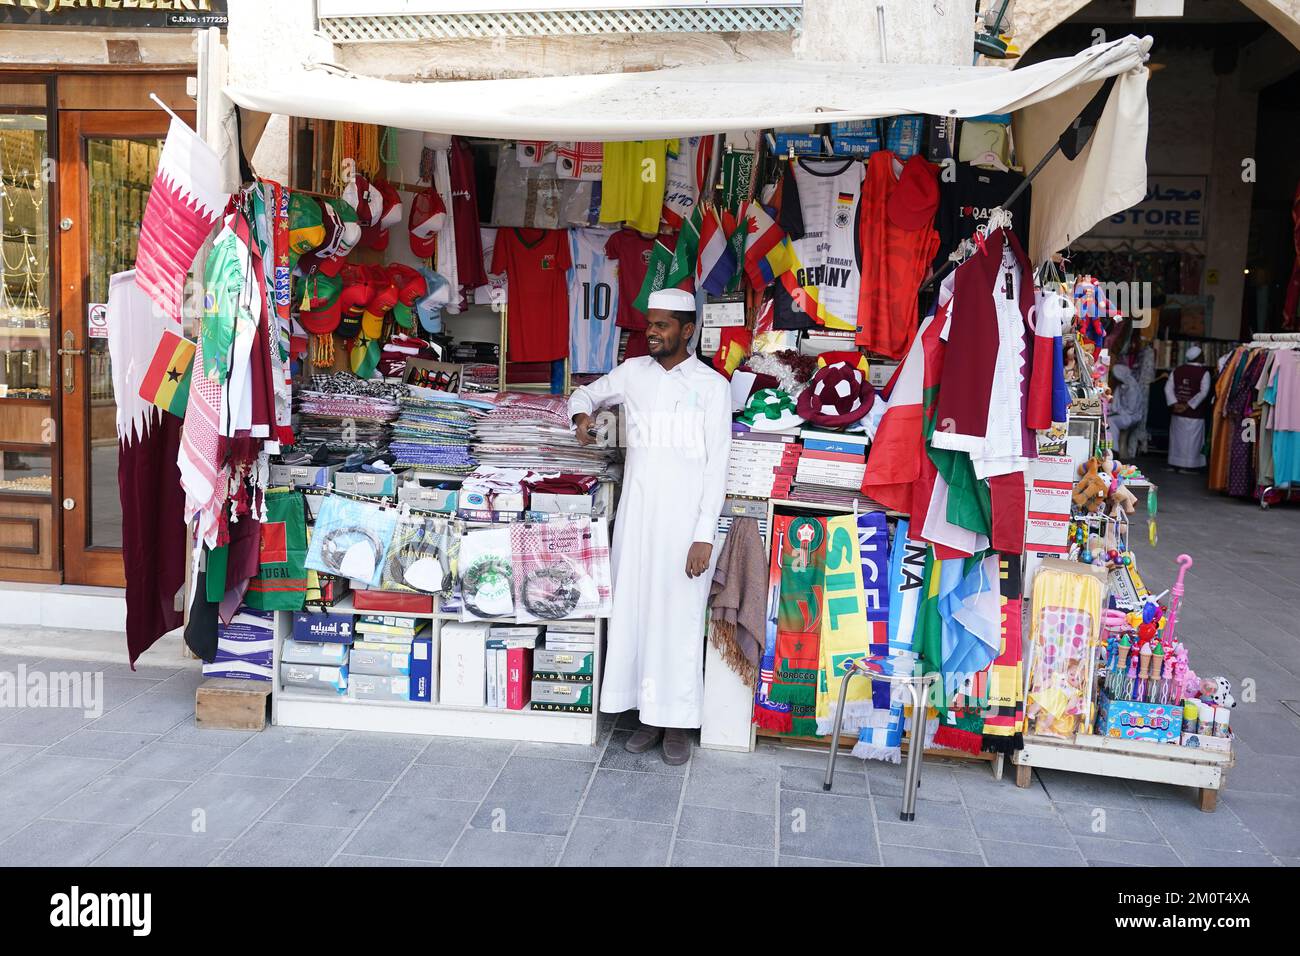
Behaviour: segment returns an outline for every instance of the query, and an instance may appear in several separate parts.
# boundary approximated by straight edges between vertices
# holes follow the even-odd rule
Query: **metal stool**
[[[929,690],[936,677],[933,673],[920,675],[887,673],[889,666],[888,657],[877,656],[854,659],[848,662],[846,672],[842,680],[838,704],[835,715],[827,772],[823,790],[830,791],[839,747],[840,731],[849,681],[856,676],[884,680],[892,684],[901,684],[907,688],[912,700],[913,720],[905,771],[905,778],[900,819],[905,822],[915,821],[916,792],[919,787],[924,736],[926,705]],[[922,730],[918,741],[918,727]]]

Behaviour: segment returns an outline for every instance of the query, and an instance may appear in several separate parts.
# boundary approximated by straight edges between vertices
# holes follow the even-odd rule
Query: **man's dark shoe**
[[[638,728],[629,738],[625,744],[625,750],[631,753],[638,754],[647,752],[658,744],[664,733],[664,729],[641,723]]]
[[[675,766],[684,764],[689,760],[691,752],[691,743],[689,731],[683,728],[669,728],[664,732],[663,749],[663,757],[665,764]]]

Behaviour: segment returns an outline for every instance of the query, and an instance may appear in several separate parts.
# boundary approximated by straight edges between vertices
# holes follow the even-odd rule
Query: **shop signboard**
[[[1088,234],[1089,238],[1118,238],[1160,240],[1196,240],[1205,238],[1207,180],[1205,176],[1174,175],[1150,175],[1145,198],[1141,202],[1098,223]]]
[[[227,0],[0,0],[0,25],[27,27],[71,28],[190,29],[214,27],[224,28],[228,25]]]

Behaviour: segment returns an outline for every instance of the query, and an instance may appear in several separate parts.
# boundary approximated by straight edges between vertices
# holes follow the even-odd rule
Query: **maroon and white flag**
[[[136,261],[136,283],[167,316],[180,321],[185,278],[203,243],[222,214],[229,197],[221,188],[222,179],[221,164],[218,155],[182,121],[173,117],[161,155],[142,221]]]

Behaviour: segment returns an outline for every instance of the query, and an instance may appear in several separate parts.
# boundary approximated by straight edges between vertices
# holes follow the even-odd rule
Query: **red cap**
[[[363,234],[362,243],[374,250],[381,251],[387,249],[389,228],[401,220],[402,205],[396,189],[387,180],[371,183],[372,191],[377,189],[382,197],[382,213],[379,219],[368,226],[363,226]]]
[[[408,223],[409,239],[411,251],[420,258],[427,258],[432,255],[436,247],[438,232],[445,226],[447,218],[445,204],[436,190],[430,187],[416,194],[412,202]]]

